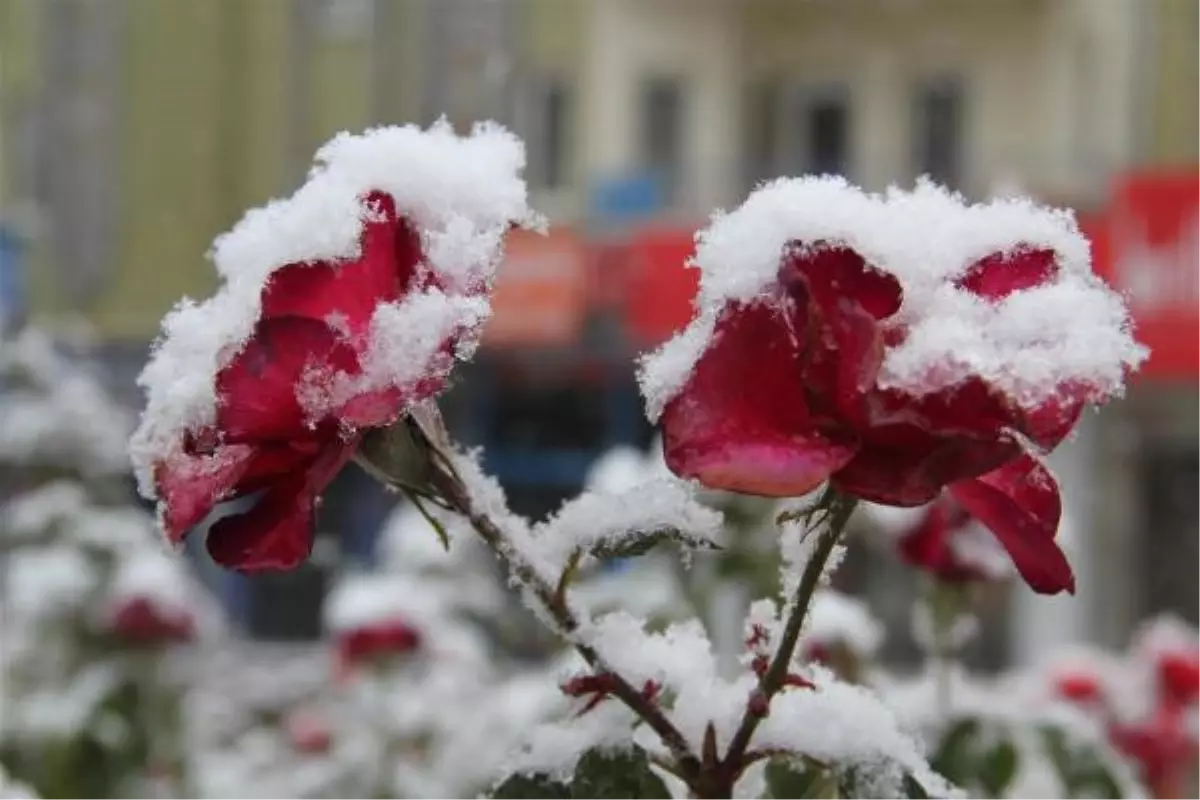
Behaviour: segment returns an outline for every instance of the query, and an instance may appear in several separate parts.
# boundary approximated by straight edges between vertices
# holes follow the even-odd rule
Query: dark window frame
[[[922,78],[914,88],[912,99],[912,157],[916,175],[927,176],[936,182],[959,191],[963,186],[966,155],[968,108],[968,93],[963,76],[956,74],[939,74]]]
[[[641,167],[659,178],[662,182],[663,200],[672,205],[680,196],[687,168],[689,93],[688,81],[684,76],[673,73],[656,73],[644,76],[638,88],[637,101],[638,152]]]

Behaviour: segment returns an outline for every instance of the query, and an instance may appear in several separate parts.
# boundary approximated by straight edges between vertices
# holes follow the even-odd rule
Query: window
[[[375,21],[376,10],[375,6],[376,0],[315,0],[315,6],[317,29],[322,33],[334,39],[347,39],[364,37],[370,32]]]
[[[676,78],[656,77],[645,81],[641,89],[640,106],[642,167],[657,176],[661,182],[664,199],[672,203],[678,195],[682,178],[683,165],[684,97],[682,83]]]
[[[539,188],[558,189],[566,183],[569,170],[569,146],[571,103],[571,95],[569,87],[565,81],[560,79],[535,80],[529,84],[526,95],[525,126],[529,155],[529,176],[531,185]]]
[[[792,125],[790,169],[795,173],[845,175],[849,169],[850,121],[848,92],[841,86],[831,86],[813,90],[804,91],[796,104]]]
[[[746,152],[745,164],[747,189],[751,189],[760,182],[773,178],[778,172],[780,125],[780,110],[782,94],[782,83],[777,77],[767,77],[758,80],[747,88],[746,128],[745,132]]]
[[[939,183],[954,189],[960,188],[961,179],[964,95],[960,81],[953,78],[937,78],[926,82],[918,88],[915,101],[916,126],[915,139],[915,164],[917,173],[927,175]]]

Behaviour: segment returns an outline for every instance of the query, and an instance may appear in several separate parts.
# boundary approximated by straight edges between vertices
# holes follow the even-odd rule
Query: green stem
[[[828,560],[839,541],[857,502],[856,498],[828,490],[819,507],[825,511],[825,528],[821,531],[813,552],[806,565],[789,612],[778,647],[760,683],[760,690],[768,703],[781,688],[787,675],[807,612]],[[722,764],[729,777],[729,792],[744,766],[744,756],[762,716],[752,712],[748,705]]]

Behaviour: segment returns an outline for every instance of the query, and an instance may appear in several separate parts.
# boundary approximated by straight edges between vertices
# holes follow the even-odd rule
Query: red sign
[[[658,345],[687,324],[693,316],[692,302],[698,288],[699,272],[685,265],[695,251],[694,234],[691,230],[656,229],[641,231],[630,240],[627,254],[626,319],[629,333],[639,347]]]
[[[574,233],[565,229],[552,229],[548,236],[517,229],[507,236],[505,261],[500,269],[492,298],[493,314],[485,329],[483,340],[484,346],[559,346],[571,344],[579,337],[587,310],[587,266],[584,245]]]
[[[1150,378],[1195,379],[1200,372],[1200,264],[1198,260],[1197,214],[1200,203],[1200,174],[1195,172],[1134,174],[1117,181],[1111,206],[1104,218],[1084,227],[1092,239],[1095,270],[1127,297],[1135,322],[1137,339],[1151,349],[1151,356],[1139,374]]]

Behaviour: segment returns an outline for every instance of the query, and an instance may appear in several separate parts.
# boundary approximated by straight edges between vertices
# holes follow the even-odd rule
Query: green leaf
[[[626,751],[594,749],[586,753],[577,764],[569,796],[575,798],[671,798],[665,783],[651,771],[649,757],[640,747]]]
[[[552,800],[571,797],[571,788],[565,784],[557,782],[542,774],[517,774],[511,776],[502,782],[492,790],[490,797],[508,800],[520,800],[524,798],[531,800]]]
[[[1121,787],[1114,776],[1107,770],[1103,768],[1099,768],[1075,780],[1068,788],[1070,798],[1088,798],[1088,800],[1122,800]]]
[[[798,800],[809,798],[836,798],[840,797],[838,778],[833,772],[815,763],[801,757],[791,757],[783,756],[770,759],[765,770],[767,789],[766,797],[778,799],[791,798]]]
[[[997,797],[1003,796],[1016,774],[1018,763],[1018,753],[1012,742],[1005,740],[998,743],[982,756],[979,764],[978,777],[983,787],[987,790],[988,796]]]
[[[953,783],[960,785],[970,783],[975,776],[977,756],[976,747],[980,726],[977,719],[967,718],[959,721],[952,726],[943,737],[936,753],[931,761],[932,768]]]
[[[914,800],[928,800],[929,796],[923,785],[911,775],[906,773],[903,779],[903,792],[905,798],[911,798]]]
[[[689,548],[698,549],[716,550],[720,548],[709,540],[695,537],[674,527],[666,527],[645,531],[634,531],[617,539],[604,541],[591,548],[591,555],[601,559],[634,557],[643,555],[658,545],[668,542],[673,542]]]

